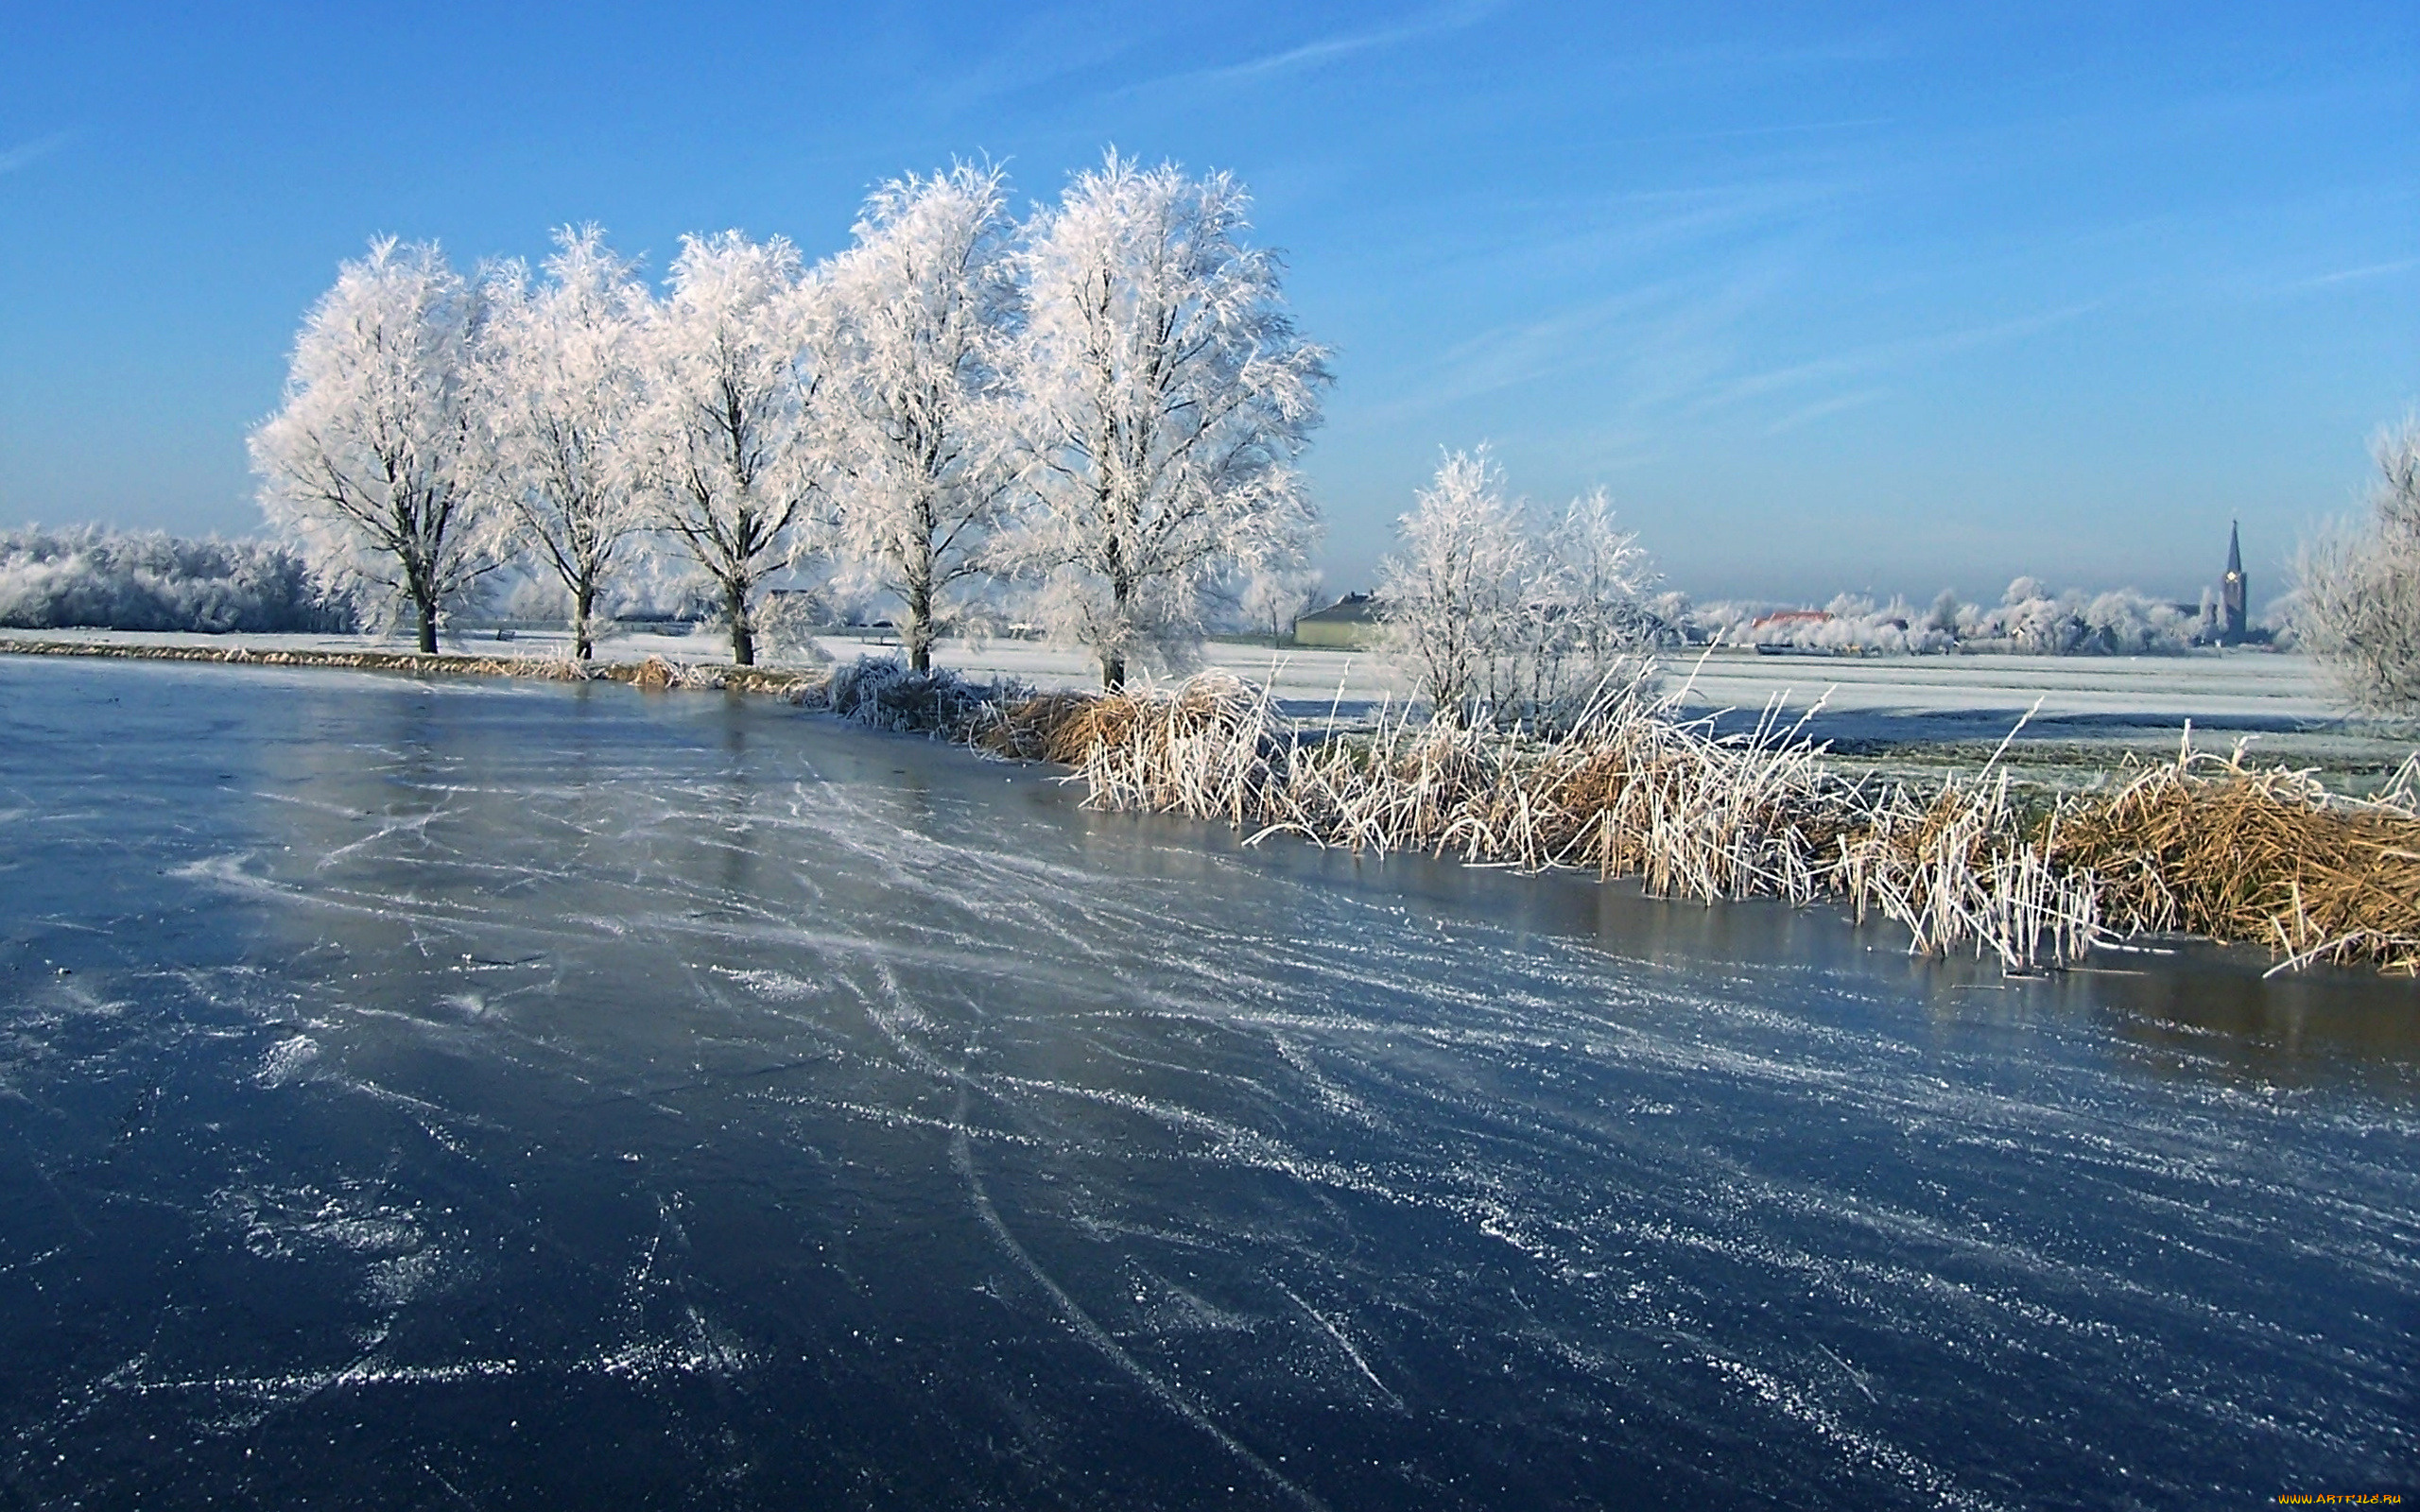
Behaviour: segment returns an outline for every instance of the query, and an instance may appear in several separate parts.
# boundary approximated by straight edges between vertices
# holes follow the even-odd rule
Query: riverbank
[[[2007,754],[2023,765],[2040,757],[2046,782],[2075,765],[2110,765],[2127,751],[2147,757],[2173,749],[2186,721],[2214,748],[2249,736],[2267,756],[2349,774],[2390,769],[2411,751],[2410,739],[2343,716],[2328,703],[2318,667],[2306,657],[2249,647],[2155,657],[2037,657],[1776,658],[1724,647],[1668,662],[1668,679],[1690,714],[1732,712],[1735,726],[1776,702],[1792,721],[1807,715],[1807,731],[1851,761],[1886,753],[1949,765],[1973,765],[1972,747],[1988,755],[2023,713],[2031,715]],[[1384,659],[1366,653],[1219,639],[1203,647],[1203,670],[1222,670],[1270,688],[1286,713],[1367,720],[1401,704],[1408,690]],[[357,635],[221,635],[76,629],[0,631],[0,650],[26,645],[170,646],[210,651],[412,654],[408,643]],[[1038,691],[1082,691],[1098,686],[1097,673],[1083,652],[1026,639],[938,643],[933,664],[977,681],[1014,680]],[[660,659],[671,664],[717,664],[726,647],[704,632],[639,626],[621,627],[596,645],[601,667]],[[470,662],[569,661],[569,639],[562,632],[524,628],[444,634],[442,656]],[[760,670],[809,671],[899,650],[885,631],[825,632],[804,646],[776,648]]]
[[[1282,833],[1376,855],[1409,850],[1528,870],[1577,868],[1642,880],[1652,893],[1709,901],[1773,896],[1802,906],[1826,897],[1902,923],[1924,954],[1971,949],[2016,971],[2071,963],[2097,946],[2167,931],[2264,946],[2287,968],[2324,960],[2420,972],[2420,755],[2389,766],[2377,752],[2345,765],[2358,781],[2329,785],[2314,769],[2198,749],[2189,736],[2157,761],[2113,742],[2091,754],[2015,744],[2050,694],[1983,756],[1953,741],[1910,740],[1837,754],[1821,735],[1820,705],[1792,718],[1785,690],[1772,693],[1749,730],[1689,702],[1732,670],[1703,659],[1660,692],[1645,684],[1621,692],[1556,741],[1418,725],[1389,696],[1345,704],[1355,668],[1346,664],[1322,721],[1314,700],[1283,697],[1282,659],[1265,683],[1220,672],[1114,698],[998,673],[980,682],[947,667],[923,679],[878,661],[821,668],[747,668],[676,661],[641,645],[591,664],[537,655],[424,654],[342,646],[186,644],[168,637],[0,637],[0,652],[633,683],[773,695],[884,729],[916,730],[1075,768],[1095,806],[1218,817],[1258,837]],[[2059,769],[2048,783],[2028,769],[2028,756]],[[1049,652],[1016,643],[1021,661]]]
[[[190,662],[288,667],[319,667],[456,676],[532,678],[558,681],[608,680],[655,688],[683,687],[787,696],[821,684],[821,676],[803,670],[726,666],[674,662],[660,656],[587,663],[534,656],[404,652],[376,649],[342,649],[318,645],[180,644],[162,638],[99,640],[19,636],[0,637],[0,654]],[[261,638],[267,640],[322,638]]]
[[[1712,902],[1770,896],[1802,907],[1826,898],[1906,926],[1917,954],[1994,955],[2011,971],[2074,964],[2094,949],[2149,936],[2179,934],[2268,948],[2283,971],[2324,961],[2420,973],[2420,754],[2365,797],[2332,791],[2308,772],[2182,746],[2164,762],[2128,762],[2083,793],[2028,788],[1992,757],[1976,769],[1897,779],[1844,772],[1806,731],[1769,713],[1751,732],[1726,734],[1646,683],[1612,690],[1572,728],[1550,739],[1398,720],[1363,729],[1309,728],[1279,713],[1267,690],[1207,674],[1171,692],[1093,699],[1046,694],[1002,707],[971,701],[949,727],[955,738],[1075,766],[1097,807],[1174,813],[1224,821],[1257,838],[1281,832],[1359,852],[1413,851],[1529,871],[1573,868],[1640,880],[1651,894]]]

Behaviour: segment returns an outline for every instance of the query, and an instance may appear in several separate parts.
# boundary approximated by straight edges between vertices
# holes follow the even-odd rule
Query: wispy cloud
[[[1893,61],[1907,56],[1908,44],[1893,32],[1868,32],[1807,45],[1779,48],[1732,44],[1638,51],[1609,60],[1605,71],[1632,82],[1659,81],[1671,87],[1693,87],[1712,79],[1737,79],[1827,70]]]
[[[1595,414],[1600,426],[1686,410],[1737,371],[1759,315],[1802,271],[1808,250],[1810,215],[1839,196],[1833,184],[1784,181],[1669,187],[1594,200],[1541,198],[1459,219],[1460,226],[1495,225],[1483,240],[1459,248],[1423,246],[1414,258],[1441,308],[1456,308],[1476,289],[1543,283],[1593,291],[1547,310],[1470,332],[1402,375],[1405,387],[1374,407],[1380,415],[1408,416],[1545,385],[1585,388],[1600,396]]]
[[[1408,415],[1464,404],[1552,380],[1585,384],[1608,395],[1608,403],[1631,417],[1664,411],[1703,392],[1737,362],[1740,331],[1789,279],[1796,264],[1786,247],[1738,261],[1714,277],[1693,276],[1641,284],[1564,307],[1539,318],[1492,327],[1441,351],[1418,374],[1412,391],[1374,408],[1380,415]]]
[[[1139,50],[1148,52],[1155,39],[1146,30],[1097,26],[1084,11],[1068,6],[1029,9],[1004,19],[997,34],[985,38],[983,47],[938,56],[914,55],[906,64],[887,62],[885,66],[900,70],[900,84],[928,109],[947,118],[980,112],[990,122],[997,119],[1002,103],[1023,96],[1089,97],[1099,92],[1101,76]]]
[[[1636,323],[1651,312],[1668,309],[1678,301],[1677,290],[1668,285],[1634,288],[1557,310],[1540,318],[1494,327],[1452,345],[1436,355],[1418,392],[1407,402],[1407,408],[1424,408],[1467,401],[1605,361],[1608,333]]]
[[[1766,436],[1778,436],[1821,419],[1868,404],[1885,397],[1890,390],[1880,387],[1872,387],[1833,396],[1806,405],[1781,418],[1766,427]]]
[[[1501,8],[1501,0],[1461,0],[1454,4],[1432,7],[1397,25],[1333,35],[1243,61],[1170,76],[1134,88],[1142,91],[1177,84],[1208,84],[1251,81],[1328,62],[1336,60],[1459,31],[1481,22]]]
[[[1868,116],[1692,131],[1672,132],[1604,139],[1600,145],[1604,147],[1750,141],[1807,136],[1869,129],[1897,124],[1894,116]]]
[[[1485,240],[1458,249],[1443,245],[1425,251],[1431,268],[1457,268],[1499,279],[1564,270],[1605,281],[1616,262],[1651,259],[1688,246],[1765,245],[1777,236],[1798,235],[1812,219],[1857,193],[1853,186],[1823,180],[1787,180],[1665,189],[1595,198],[1474,203],[1466,215],[1445,218],[1458,229],[1435,233],[1438,242],[1454,235],[1471,241],[1474,228],[1485,228]]]
[[[1934,358],[2017,340],[2068,322],[2099,307],[2099,301],[2087,301],[1996,323],[1868,345],[1828,356],[1740,377],[1708,394],[1700,408],[1710,408],[1782,394],[1794,389],[1867,378]]]
[[[1644,433],[1726,413],[1766,420],[1764,434],[1782,435],[1828,417],[1876,403],[1895,392],[1894,375],[1945,356],[2016,341],[2080,318],[2100,305],[2077,304],[2004,321],[1867,345],[1787,366],[1741,371],[1777,297],[1802,271],[1786,245],[1736,263],[1718,278],[1675,280],[1639,285],[1564,308],[1543,318],[1492,328],[1447,348],[1422,370],[1409,391],[1369,406],[1374,418],[1393,420],[1470,404],[1542,384],[1583,385],[1598,394],[1598,423]]]
[[[0,150],[0,174],[15,172],[49,156],[71,141],[72,133],[61,132]]]
[[[2398,260],[2346,268],[2297,281],[2286,286],[2290,293],[2323,289],[2349,284],[2388,277],[2420,269],[2420,258],[2407,258]]]

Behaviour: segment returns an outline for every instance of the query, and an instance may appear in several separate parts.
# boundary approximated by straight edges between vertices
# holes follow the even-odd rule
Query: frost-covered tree
[[[36,527],[0,532],[0,627],[40,628],[92,627],[121,629],[217,632],[349,632],[356,627],[355,607],[346,592],[329,593],[300,555],[284,545],[261,541],[176,539],[158,532],[121,532],[86,524],[54,532]]]
[[[1704,605],[1689,618],[1717,643],[1863,655],[1942,654],[1957,649],[2051,655],[2135,655],[2182,653],[2194,645],[2199,620],[2193,612],[2129,588],[2096,593],[2074,590],[2054,593],[2040,578],[2023,576],[2012,581],[2001,603],[1989,609],[1962,601],[1953,590],[1944,590],[1925,611],[1899,597],[1882,603],[1863,594],[1840,593],[1817,612],[1767,614],[1768,605],[1734,602]]]
[[[2295,627],[2303,643],[2330,673],[2343,700],[2354,708],[2393,715],[2420,714],[2420,418],[2378,438],[2375,449],[2380,472],[2368,522],[2337,524],[2302,549],[2297,558]]]
[[[1001,173],[961,164],[926,180],[911,176],[878,188],[855,229],[856,244],[828,264],[821,303],[824,391],[833,418],[836,507],[842,554],[867,584],[893,594],[900,604],[899,632],[912,670],[928,671],[933,640],[964,621],[969,608],[958,586],[991,570],[991,549],[1018,472],[1003,381],[1020,321],[1021,301]]]
[[[2192,616],[2172,605],[2151,599],[2130,588],[2093,595],[2074,590],[2055,595],[2038,579],[2024,576],[2012,582],[1999,607],[1979,613],[1973,627],[1978,636],[2011,640],[2018,650],[2037,654],[2136,654],[2185,650],[2193,643],[2196,626]]]
[[[1540,520],[1504,490],[1500,472],[1482,449],[1446,455],[1434,481],[1399,523],[1400,548],[1382,565],[1379,596],[1389,649],[1409,670],[1438,719],[1457,723],[1496,718],[1551,727],[1576,716],[1610,679],[1645,676],[1639,655],[1672,633],[1645,599],[1657,576],[1634,533],[1620,529],[1602,490],[1576,499],[1560,514]]]
[[[1505,493],[1500,471],[1482,447],[1474,453],[1448,453],[1429,487],[1417,492],[1415,507],[1398,520],[1399,548],[1381,564],[1377,592],[1386,630],[1385,649],[1409,670],[1418,692],[1441,721],[1463,723],[1484,716],[1505,692],[1500,674],[1505,653],[1521,635],[1523,584],[1533,573],[1532,545],[1519,506]]]
[[[1609,497],[1599,489],[1574,500],[1562,514],[1544,524],[1535,555],[1540,569],[1523,595],[1519,641],[1514,649],[1523,662],[1521,696],[1525,718],[1550,723],[1582,706],[1605,680],[1632,665],[1640,651],[1660,642],[1668,628],[1646,608],[1646,593],[1658,577],[1635,533],[1619,528]]]
[[[1244,579],[1301,562],[1316,520],[1294,463],[1320,417],[1318,391],[1329,379],[1323,350],[1299,337],[1281,301],[1281,263],[1274,253],[1243,246],[1248,196],[1226,173],[1191,179],[1170,164],[1146,170],[1113,151],[1100,167],[1077,176],[1058,205],[1036,214],[1023,250],[1029,315],[1015,370],[1034,506],[1018,543],[1021,561],[1046,577],[1040,610],[1056,634],[1094,652],[1106,688],[1120,688],[1136,653],[1185,645],[1201,633],[1205,598]]]
[[[593,616],[601,592],[648,522],[636,480],[635,430],[648,301],[629,263],[607,249],[600,230],[594,225],[557,232],[558,252],[544,263],[545,282],[533,285],[527,267],[516,262],[499,266],[487,281],[491,316],[479,363],[478,407],[489,441],[489,477],[506,507],[493,516],[512,545],[532,554],[561,581],[569,604],[576,656],[586,661],[593,653]]]
[[[823,495],[825,463],[817,410],[817,364],[808,341],[814,291],[790,243],[779,236],[758,244],[732,232],[686,239],[646,331],[642,413],[652,521],[677,540],[714,584],[728,624],[735,662],[752,666],[755,657],[754,612],[767,578],[823,544],[817,508]]]
[[[1267,633],[1274,649],[1297,618],[1324,602],[1322,575],[1305,565],[1260,573],[1247,584],[1239,606],[1243,624],[1256,635]]]
[[[264,510],[272,524],[297,539],[314,570],[327,582],[372,585],[407,601],[418,616],[419,648],[434,653],[441,608],[493,564],[483,531],[469,379],[484,319],[481,293],[449,266],[436,245],[374,241],[367,257],[342,265],[336,285],[310,310],[296,340],[282,410],[251,432],[250,447]]]

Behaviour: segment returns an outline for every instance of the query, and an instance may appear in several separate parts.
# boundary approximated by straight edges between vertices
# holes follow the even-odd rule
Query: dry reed
[[[1988,769],[1971,782],[1953,776],[1928,794],[1903,783],[1889,784],[1867,801],[1863,823],[1841,834],[1832,881],[1861,920],[1875,910],[1909,928],[1918,949],[1940,954],[1970,941],[1979,953],[1989,949],[2009,970],[2077,960],[2100,936],[2100,914],[2095,876],[2089,867],[2061,866],[2052,857],[2060,819],[2054,810],[2038,839],[2013,796],[2008,774]]]
[[[2186,748],[2175,762],[2143,768],[2114,794],[2082,805],[2065,821],[2053,850],[2061,866],[2089,869],[2099,880],[2102,910],[2113,924],[2130,932],[2172,931],[2266,945],[2289,967],[2319,960],[2373,962],[2408,974],[2420,970],[2420,809],[2414,808],[2411,762],[2376,797],[2360,800],[2328,793],[2308,771],[2246,765],[2240,748],[2224,758]]]
[[[1826,763],[1827,747],[1769,708],[1751,730],[1721,736],[1710,720],[1688,720],[1643,677],[1608,689],[1559,736],[1415,721],[1400,709],[1356,729],[1303,727],[1282,716],[1266,689],[1211,673],[1164,692],[1097,696],[1055,693],[1000,704],[969,738],[998,753],[1073,765],[1092,805],[1225,820],[1256,841],[1280,833],[1367,852],[1413,851],[1530,871],[1583,867],[1604,877],[1636,877],[1651,895],[1715,900],[1771,896],[1802,905],[1829,895],[1905,926],[1918,954],[1971,949],[2013,971],[2075,961],[2097,943],[2128,934],[2173,930],[2269,945],[2287,968],[2323,959],[2410,971],[2420,962],[2420,755],[2370,800],[2329,797],[2309,776],[2194,756],[2143,772],[2112,796],[2027,801],[1994,756],[1979,774],[1927,785],[1846,780]]]

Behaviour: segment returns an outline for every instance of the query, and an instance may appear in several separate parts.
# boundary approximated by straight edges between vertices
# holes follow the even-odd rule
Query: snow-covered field
[[[2019,742],[2066,744],[2104,750],[2172,750],[2187,720],[2200,746],[2218,749],[2248,734],[2257,754],[2339,765],[2391,764],[2411,749],[2411,735],[2345,720],[2328,699],[2319,668],[2306,656],[2245,649],[2159,657],[1945,656],[1881,658],[1765,656],[1733,649],[1672,658],[1666,675],[1695,712],[1737,711],[1742,718],[1778,698],[1793,718],[1822,703],[1810,729],[1820,736],[1857,745],[1958,746],[1996,743],[2034,708]],[[1331,708],[1356,718],[1405,695],[1406,682],[1384,659],[1370,654],[1221,642],[1207,646],[1209,663],[1272,686],[1296,715],[1317,716]],[[1043,689],[1096,687],[1094,664],[1082,653],[1033,642],[997,639],[979,645],[946,640],[936,648],[936,663],[981,677],[1012,677]],[[408,642],[353,636],[223,636],[62,630],[0,632],[6,638],[291,649],[409,649]],[[599,644],[606,660],[714,661],[728,655],[720,640],[700,634],[624,633]],[[447,651],[545,657],[565,654],[566,635],[523,631],[501,643],[493,632],[447,637]],[[878,638],[829,635],[817,643],[823,657],[896,654],[896,644]]]
[[[1811,731],[1853,749],[1889,748],[1898,760],[1925,753],[1961,762],[2018,730],[2014,746],[2027,761],[2056,753],[2088,764],[2105,763],[2127,751],[2144,755],[2174,753],[2188,723],[2196,748],[2222,751],[2243,740],[2254,757],[2355,772],[2394,766],[2413,751],[2415,733],[2346,717],[2328,694],[2322,669],[2307,656],[2247,648],[2168,656],[2124,657],[1980,655],[1855,659],[1719,653],[1697,666],[1676,662],[1669,676],[1690,685],[1690,705],[1753,711],[1772,697],[1800,712],[1821,699]]]
[[[1727,649],[1674,655],[1666,662],[1670,679],[1691,685],[1690,704],[1702,707],[1754,707],[1778,695],[1800,709],[1822,697],[1835,711],[1916,713],[1981,711],[2023,712],[2040,697],[2044,717],[2113,714],[2196,720],[2330,722],[2337,717],[2309,659],[2290,653],[2244,650],[2157,657],[1946,656],[1882,658],[1770,656]],[[1290,701],[1342,699],[1357,705],[1402,696],[1406,685],[1383,658],[1368,653],[1218,641],[1206,646],[1206,662],[1275,686]],[[1088,655],[1030,640],[994,640],[977,645],[946,639],[936,647],[936,663],[979,675],[1008,675],[1048,689],[1095,686],[1098,676]],[[408,638],[347,635],[222,635],[65,629],[0,631],[0,642],[12,639],[269,649],[410,650]],[[603,641],[596,654],[606,661],[636,661],[651,656],[706,662],[727,655],[727,645],[715,635],[632,632]],[[445,636],[443,650],[455,653],[561,656],[569,641],[563,633],[522,630],[502,641],[493,632]],[[832,635],[816,643],[827,659],[896,653],[896,643],[878,636]]]

